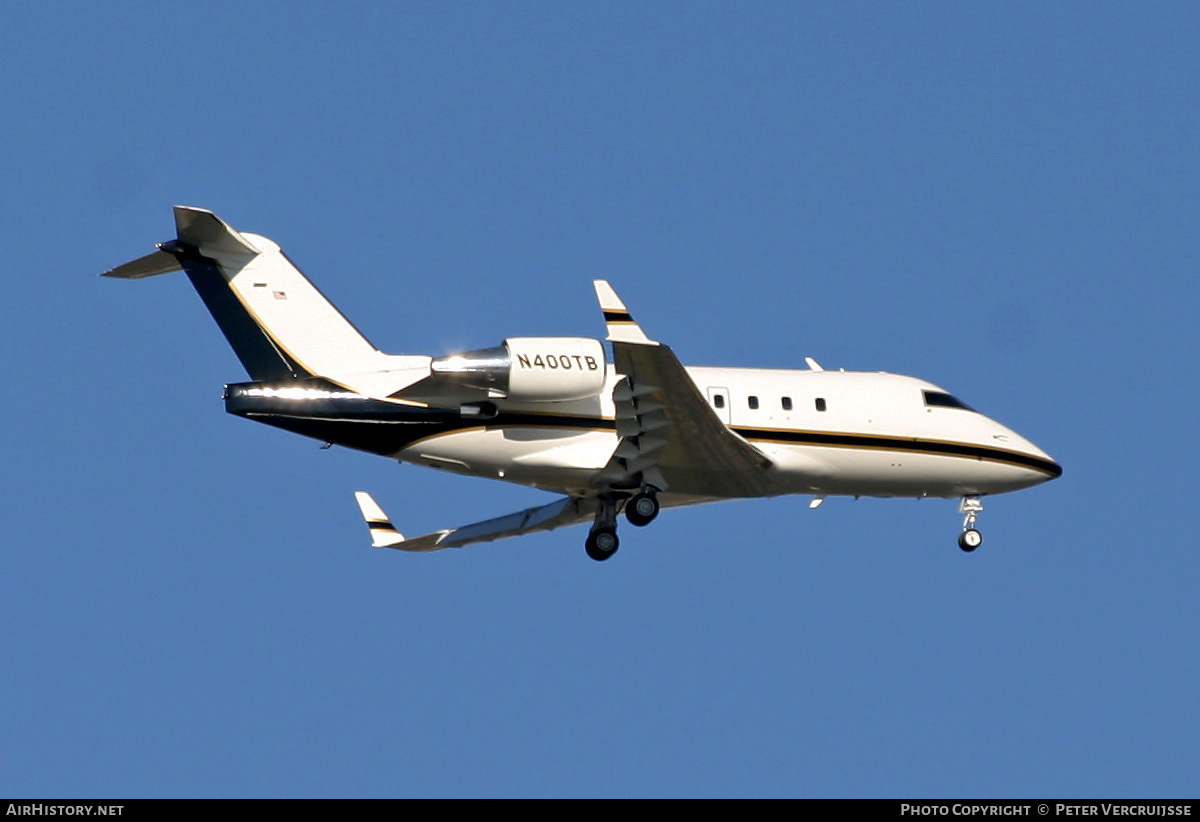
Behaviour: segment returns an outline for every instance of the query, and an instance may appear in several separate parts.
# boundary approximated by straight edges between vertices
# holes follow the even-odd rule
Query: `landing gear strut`
[[[630,524],[639,527],[647,525],[656,518],[660,510],[660,504],[657,498],[658,489],[651,486],[644,486],[638,493],[628,499],[625,493],[605,494],[598,497],[600,505],[585,544],[586,554],[595,561],[603,561],[609,559],[618,550],[619,544],[616,522],[618,505],[621,500],[626,500],[623,507],[625,515]]]
[[[655,519],[660,511],[660,507],[657,497],[657,489],[648,487],[629,499],[625,506],[625,514],[628,521],[633,525],[639,527],[647,525]]]
[[[964,514],[963,531],[958,540],[959,547],[965,552],[972,552],[982,544],[983,536],[975,527],[977,515],[984,509],[979,495],[963,496],[960,502],[959,513]]]
[[[593,526],[586,539],[585,548],[587,554],[592,560],[601,561],[609,559],[619,549],[619,540],[616,533],[616,507],[615,500],[608,496],[602,496]]]

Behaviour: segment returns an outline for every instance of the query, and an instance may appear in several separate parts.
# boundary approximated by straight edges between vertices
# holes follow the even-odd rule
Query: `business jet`
[[[375,547],[429,552],[590,522],[585,551],[593,560],[607,560],[618,550],[618,516],[639,527],[652,523],[662,509],[732,499],[793,494],[810,495],[813,509],[829,496],[959,498],[963,523],[958,545],[969,553],[983,542],[976,526],[983,496],[1025,489],[1062,475],[1061,466],[1033,443],[929,382],[902,375],[825,370],[811,357],[801,370],[685,367],[670,348],[645,333],[607,280],[593,282],[613,355],[609,361],[602,340],[582,337],[512,337],[493,347],[435,357],[384,354],[368,341],[295,267],[274,241],[234,229],[209,210],[176,206],[176,237],[146,256],[105,272],[104,276],[134,279],[183,270],[252,380],[225,386],[227,412],[336,445],[455,473],[492,478],[557,493],[555,502],[482,522],[408,538],[398,531],[372,496],[361,490],[355,496]]]

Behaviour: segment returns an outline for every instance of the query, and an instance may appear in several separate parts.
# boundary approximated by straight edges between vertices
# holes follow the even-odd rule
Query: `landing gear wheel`
[[[603,526],[590,531],[585,546],[587,555],[593,560],[602,561],[609,559],[618,550],[619,542],[615,528]]]
[[[641,492],[628,501],[625,507],[625,514],[628,521],[634,526],[641,527],[647,525],[655,519],[660,511],[660,506],[654,493]]]
[[[968,495],[961,498],[959,509],[959,513],[964,514],[963,531],[958,540],[959,547],[965,552],[972,552],[982,544],[983,539],[982,535],[975,527],[978,515],[983,509],[983,505],[979,495]]]
[[[982,544],[983,539],[982,535],[978,530],[972,529],[968,529],[961,534],[958,540],[959,547],[965,552],[972,552]]]

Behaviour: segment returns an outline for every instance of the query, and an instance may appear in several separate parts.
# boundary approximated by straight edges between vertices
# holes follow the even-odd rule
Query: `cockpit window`
[[[937,407],[956,408],[971,411],[975,411],[973,409],[950,394],[942,392],[928,391],[923,391],[925,405]]]

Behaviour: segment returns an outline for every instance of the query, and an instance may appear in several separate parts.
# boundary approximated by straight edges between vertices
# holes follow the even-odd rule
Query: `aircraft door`
[[[707,387],[707,394],[710,405],[719,418],[728,426],[731,421],[730,413],[731,401],[728,389],[723,387]]]

